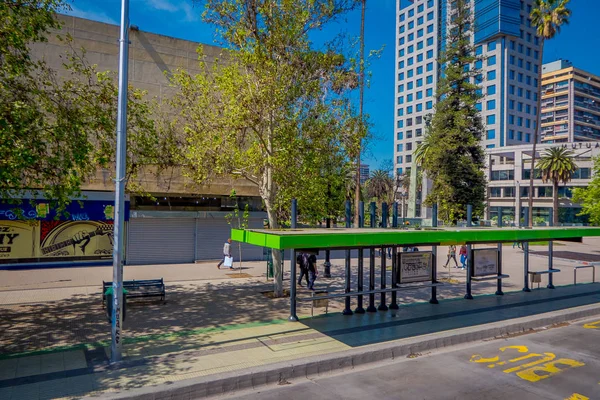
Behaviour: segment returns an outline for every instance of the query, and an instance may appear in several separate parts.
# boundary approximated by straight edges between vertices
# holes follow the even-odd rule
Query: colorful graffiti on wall
[[[42,203],[19,210],[10,209],[4,203],[0,208],[0,264],[8,264],[18,262],[36,262],[89,260],[111,258],[113,246],[113,205],[109,202],[90,201],[78,204],[66,214],[58,215],[53,215],[47,204]],[[14,217],[19,213],[26,218]]]

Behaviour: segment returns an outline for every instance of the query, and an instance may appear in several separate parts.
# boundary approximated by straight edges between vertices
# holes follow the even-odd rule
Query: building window
[[[496,79],[496,71],[494,70],[487,72],[487,79],[488,81]]]
[[[509,70],[509,79],[514,80],[515,78],[515,71],[513,70]]]
[[[397,152],[402,152],[403,150],[403,144],[397,144]]]
[[[405,21],[406,17],[406,16],[404,13],[400,15],[399,20],[401,22]]]
[[[510,180],[514,180],[514,169],[509,169],[511,170],[500,170],[492,171],[491,174],[490,180],[493,181]]]
[[[405,62],[404,61],[400,61],[398,64],[398,68],[400,69],[404,68],[405,64]]]
[[[434,0],[428,0],[427,3],[427,8],[429,8],[433,7],[434,3]]]
[[[423,68],[424,67],[420,66],[416,68],[416,74],[419,75],[423,73]]]
[[[517,137],[518,141],[522,141],[523,139],[523,132],[519,131],[517,133]]]
[[[508,105],[509,105],[509,109],[514,110],[515,101],[513,100],[509,100]]]
[[[486,121],[487,125],[491,125],[495,124],[495,116],[493,113],[492,115],[488,115],[486,118]]]
[[[407,97],[407,102],[412,102],[413,100],[413,94],[408,94]]]
[[[521,82],[522,84],[523,80],[523,73],[519,73],[518,76],[518,82]],[[408,48],[410,49],[410,47]],[[408,51],[410,52],[410,50]]]
[[[422,25],[424,21],[424,20],[422,16],[418,18],[417,21],[417,25]],[[419,7],[423,7],[421,6],[423,5],[419,6]]]
[[[476,46],[475,49],[475,54],[478,55],[482,55],[482,50],[483,52],[482,46]]]
[[[414,40],[414,33],[410,33],[407,38],[407,39],[409,42]],[[409,27],[410,29],[410,26]]]
[[[523,97],[523,88],[519,87],[518,90],[518,95],[519,97]]]
[[[496,48],[496,42],[494,41],[487,43],[487,51],[494,51]]]
[[[513,85],[509,85],[509,94],[510,94],[514,95],[515,93],[515,86]]]
[[[417,100],[422,99],[423,95],[422,96],[422,91],[418,91],[416,94],[416,98]]]
[[[501,197],[501,188],[499,187],[490,187],[490,197],[497,198]]]
[[[552,197],[552,187],[548,187],[540,186],[542,187],[538,187],[538,197],[544,197],[549,198],[547,197]]]
[[[517,125],[520,127],[524,126],[523,125],[523,117],[519,117],[521,116],[517,117]]]
[[[426,90],[426,95],[427,97],[431,97],[433,94],[433,90],[434,89],[430,88]]]
[[[515,50],[515,46],[516,44],[514,40],[510,40],[510,44],[509,45],[511,50]]]
[[[522,102],[518,102],[517,108],[519,112],[522,112],[523,110],[523,104]]]
[[[399,120],[398,122],[397,120],[397,128],[403,128],[403,120]]]
[[[413,82],[411,81],[412,82],[408,82],[407,85],[407,90],[412,90],[413,88]]]
[[[496,100],[488,100],[486,104],[486,109],[489,110],[494,110],[496,107]]]
[[[417,36],[418,38],[422,37],[424,33],[423,29],[419,29],[417,32]]]
[[[412,9],[408,11],[408,16],[409,18],[414,16],[414,9]]]
[[[433,50],[428,50],[427,53],[426,58],[428,59],[433,58]]]
[[[477,60],[475,63],[475,69],[481,69],[482,67],[482,60]]]
[[[509,139],[514,140],[514,130],[509,130]]]
[[[404,84],[400,84],[399,86],[398,84],[398,92],[401,93],[404,91]]]
[[[423,41],[421,41],[417,43],[417,50],[419,50],[423,49]]]
[[[433,105],[432,101],[428,101],[427,103],[426,101],[426,109],[428,110],[432,109],[432,103]]]
[[[428,84],[432,84],[433,82],[433,75],[430,75],[426,77],[426,83]]]
[[[405,55],[405,51],[404,49],[400,49],[398,53],[399,57],[403,57]]]
[[[403,138],[403,132],[397,132],[397,140],[402,140]]]
[[[419,128],[415,130],[415,134],[417,137],[421,137],[422,135],[422,128]]]
[[[423,60],[423,53],[421,53],[417,55],[417,62],[422,62]]]
[[[421,112],[422,110],[422,104],[420,103],[416,105],[416,110],[417,112]]]
[[[397,164],[401,164],[403,163],[402,159],[403,161],[403,156],[399,155],[401,156],[397,156]]]
[[[475,104],[475,108],[479,111],[482,111],[482,104],[479,102]]]
[[[495,139],[495,130],[493,129],[489,130],[487,130],[486,134],[487,140],[491,140]]]
[[[401,96],[397,98],[397,104],[399,104],[399,105],[404,103],[404,99],[403,96]]]
[[[589,179],[590,177],[591,169],[589,168],[579,168],[573,173],[572,178],[573,179]]]
[[[528,133],[526,133],[525,137],[525,141],[529,143],[531,141],[530,138],[530,134]]]
[[[405,26],[403,25],[402,24],[399,28],[399,33],[404,33],[405,31]]]
[[[433,63],[431,62],[429,63],[427,63],[426,67],[426,71],[432,71],[433,69]]]
[[[397,116],[403,116],[403,110],[402,108],[398,108],[397,112]]]
[[[408,53],[410,54],[414,52],[414,47],[415,46],[411,45],[409,46],[408,47]],[[413,64],[412,63],[412,58],[409,58],[409,65]]]
[[[409,78],[413,77],[414,73],[413,69],[411,69],[407,71],[407,77]],[[409,62],[409,65],[412,65],[412,62]]]
[[[430,25],[428,25],[427,28],[427,33],[433,33],[434,31],[434,25],[432,24]]]
[[[397,175],[402,175],[403,173],[403,169],[401,168],[397,168]]]
[[[407,106],[406,111],[407,114],[412,114],[413,110],[413,106]]]
[[[515,197],[515,187],[504,187],[503,190],[503,197]]]
[[[427,46],[429,46],[433,45],[433,37],[428,37],[430,38],[427,38],[426,42]]]
[[[509,63],[512,65],[516,64],[515,63],[515,56],[511,55],[509,57]]]
[[[427,15],[427,19],[428,21],[433,20],[434,16],[434,12],[432,11],[433,12],[429,12]]]

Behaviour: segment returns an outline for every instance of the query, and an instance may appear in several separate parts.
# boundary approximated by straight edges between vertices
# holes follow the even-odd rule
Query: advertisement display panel
[[[407,283],[428,281],[432,281],[432,252],[402,252],[398,254],[397,283]]]

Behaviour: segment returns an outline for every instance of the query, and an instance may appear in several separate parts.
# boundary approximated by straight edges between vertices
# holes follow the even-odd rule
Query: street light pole
[[[127,115],[128,73],[129,21],[129,0],[121,0],[121,19],[119,47],[118,109],[117,120],[117,142],[116,165],[115,195],[114,226],[113,269],[113,299],[111,339],[111,363],[119,362],[122,358],[122,329],[123,315],[122,311],[123,299],[123,261],[125,197],[126,136]]]

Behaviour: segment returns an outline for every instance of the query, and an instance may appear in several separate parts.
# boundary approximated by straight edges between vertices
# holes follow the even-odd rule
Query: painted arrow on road
[[[600,320],[598,321],[597,321],[589,323],[583,325],[583,328],[588,329],[600,329]]]

